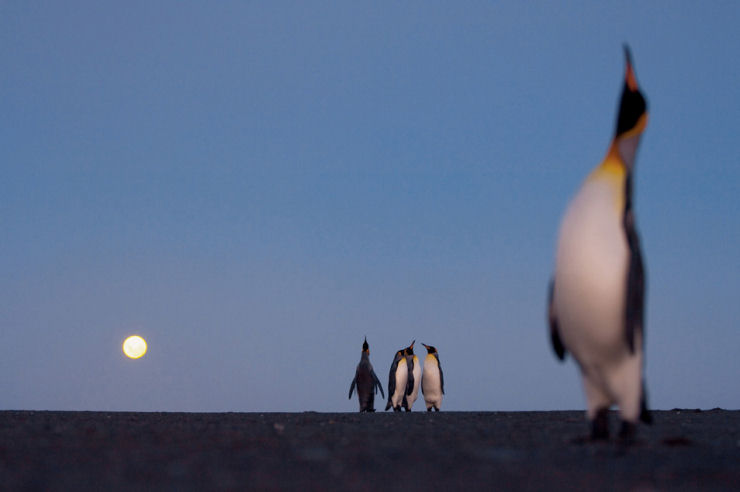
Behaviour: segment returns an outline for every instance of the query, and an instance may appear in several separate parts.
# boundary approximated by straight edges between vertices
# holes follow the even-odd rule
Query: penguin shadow
[[[609,438],[594,438],[589,435],[581,435],[570,439],[569,444],[575,448],[577,453],[601,459],[626,459],[630,460],[639,459],[647,452],[660,453],[660,447],[670,453],[695,446],[691,440],[682,436],[670,436],[655,441],[646,437],[639,437],[623,438],[619,437]]]
[[[569,440],[570,444],[578,454],[603,459],[625,458],[631,455],[638,456],[646,449],[651,448],[650,443],[644,438],[624,438],[616,436],[612,438],[595,438],[590,435],[580,435]]]
[[[649,436],[639,436],[634,433],[628,436],[617,434],[613,438],[607,430],[607,433],[599,436],[594,436],[593,433],[579,435],[568,440],[569,444],[580,447],[588,446],[596,448],[600,448],[616,446],[617,450],[625,452],[632,448],[652,447],[654,443],[664,447],[675,448],[693,447],[695,444],[690,438],[680,435],[670,435],[654,440],[649,438]]]
[[[662,439],[661,442],[664,446],[675,448],[673,447],[687,447],[694,446],[694,443],[689,439],[685,437],[681,436],[670,436]]]
[[[643,447],[648,445],[648,441],[644,438],[632,437],[616,437],[612,438],[606,437],[595,437],[588,435],[579,435],[568,440],[569,444],[577,446],[606,447],[615,447],[618,449],[626,449]]]
[[[613,434],[614,428],[614,412],[610,412],[607,408],[598,411],[595,419],[590,422],[591,428],[590,434],[578,436],[570,440],[571,444],[581,446],[588,445],[596,447],[601,446],[609,446],[616,445],[618,449],[626,449],[634,447],[640,447],[646,445],[647,441],[643,438],[638,437],[636,424],[623,421],[622,420],[617,434]],[[646,419],[648,425],[652,425],[652,416]]]

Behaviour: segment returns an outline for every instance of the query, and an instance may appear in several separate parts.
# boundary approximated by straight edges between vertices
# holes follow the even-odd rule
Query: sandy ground
[[[708,411],[680,410],[654,412],[655,423],[652,427],[640,426],[637,442],[627,447],[615,439],[595,444],[583,438],[588,431],[582,412],[471,412],[344,414],[324,413],[132,413],[0,411],[0,490],[202,490],[206,489],[403,490],[430,488],[437,490],[479,489],[518,490],[556,489],[659,490],[740,490],[740,411]]]

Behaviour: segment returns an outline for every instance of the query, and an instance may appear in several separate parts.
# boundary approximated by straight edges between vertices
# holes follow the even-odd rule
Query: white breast
[[[422,369],[417,356],[415,354],[413,357],[414,365],[412,373],[414,377],[414,383],[413,388],[411,394],[407,396],[407,402],[410,409],[418,397],[418,394],[421,383]]]
[[[561,226],[556,258],[555,287],[555,307],[561,336],[566,346],[581,363],[587,362],[583,358],[608,356],[615,348],[623,346],[624,309],[629,251],[622,223],[619,182],[612,179],[591,179],[586,182],[569,206]]]
[[[396,407],[400,405],[403,399],[405,393],[408,376],[408,371],[405,359],[401,359],[398,364],[395,376],[396,385],[394,393],[391,400],[393,407]]]
[[[422,380],[422,389],[425,401],[428,407],[435,403],[439,407],[443,396],[441,390],[441,382],[439,369],[436,360],[433,356],[426,356],[424,364],[424,370]]]

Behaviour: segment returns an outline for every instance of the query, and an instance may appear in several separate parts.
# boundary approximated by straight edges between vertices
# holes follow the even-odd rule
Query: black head
[[[415,339],[410,345],[410,346],[403,350],[406,355],[414,355],[413,347],[415,343]]]
[[[433,346],[430,346],[422,343],[427,350],[428,354],[433,354],[437,353],[437,349]]]
[[[615,138],[633,131],[640,133],[644,128],[640,128],[642,116],[647,113],[647,104],[645,99],[639,89],[636,79],[631,54],[629,47],[625,43],[624,48],[626,61],[625,80],[620,103],[620,107],[617,119]]]

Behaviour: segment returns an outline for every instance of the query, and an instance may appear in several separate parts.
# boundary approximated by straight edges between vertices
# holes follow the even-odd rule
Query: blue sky
[[[739,7],[737,3],[643,2],[531,4],[487,2],[217,2],[0,2],[0,295],[0,409],[235,411],[356,411],[357,402],[346,397],[365,334],[371,346],[371,359],[385,388],[393,353],[414,339],[438,347],[446,378],[445,410],[516,410],[585,408],[575,363],[558,364],[549,347],[544,311],[558,225],[562,211],[586,174],[603,157],[612,135],[623,74],[622,42],[631,45],[638,79],[649,102],[650,121],[637,158],[635,201],[647,268],[647,383],[652,407],[739,408],[737,355],[740,344],[740,145]],[[149,340],[149,353],[137,362],[123,358],[120,343],[133,332]]]

